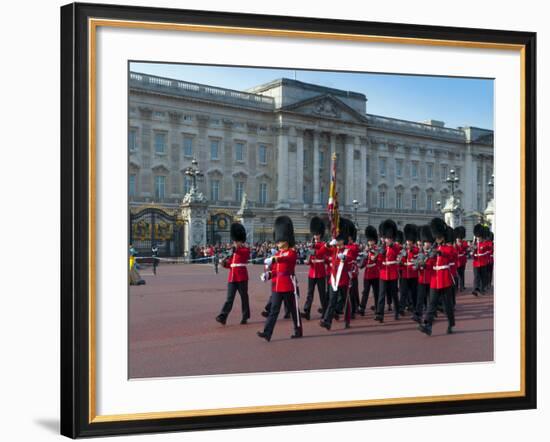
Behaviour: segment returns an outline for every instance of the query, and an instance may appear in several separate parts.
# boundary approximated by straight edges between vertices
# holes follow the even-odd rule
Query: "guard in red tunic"
[[[280,216],[276,218],[274,226],[274,240],[278,249],[274,256],[267,258],[264,262],[270,270],[262,274],[262,280],[266,280],[271,279],[272,283],[271,305],[267,319],[263,331],[257,332],[257,335],[269,342],[271,339],[273,332],[281,307],[283,300],[287,299],[290,307],[290,312],[294,327],[294,332],[290,338],[301,338],[303,333],[301,320],[298,308],[298,301],[299,293],[295,273],[297,254],[294,248],[295,244],[293,225],[291,219],[287,216]]]
[[[360,299],[359,301],[358,280],[359,269],[358,264],[358,259],[361,252],[360,246],[356,243],[357,235],[357,227],[351,222],[348,231],[349,229],[348,243],[345,247],[349,250],[348,255],[349,260],[348,260],[350,275],[349,298],[351,305],[351,318],[354,319],[359,307]]]
[[[452,333],[455,325],[454,308],[451,289],[452,283],[452,279],[450,265],[454,252],[453,246],[445,244],[447,232],[447,227],[443,220],[439,218],[434,218],[430,224],[432,235],[435,239],[436,244],[435,253],[435,262],[433,266],[433,271],[430,284],[430,300],[428,308],[423,321],[418,325],[418,329],[422,332],[428,335],[432,335],[432,324],[435,317],[440,299],[442,298],[448,320],[447,334]]]
[[[488,257],[487,276],[487,289],[491,290],[493,277],[494,255],[494,234],[488,228],[488,238],[487,240],[489,244],[490,250],[489,259]]]
[[[249,248],[245,246],[246,236],[246,231],[243,225],[238,223],[233,223],[230,227],[230,237],[233,242],[232,255],[222,260],[222,266],[229,269],[227,291],[227,298],[220,313],[216,318],[216,321],[224,325],[231,311],[237,290],[241,296],[242,316],[241,324],[246,324],[250,316],[248,289],[248,276],[247,267],[250,256],[250,252]]]
[[[395,319],[399,319],[400,309],[398,295],[399,259],[400,247],[394,242],[397,234],[397,227],[394,221],[388,219],[381,224],[381,234],[384,238],[385,244],[382,250],[382,254],[380,273],[380,294],[375,319],[382,323],[384,318],[384,301],[387,296],[393,300]]]
[[[407,224],[404,228],[405,245],[401,255],[402,256],[401,263],[401,296],[400,305],[401,309],[406,309],[412,312],[415,310],[417,301],[418,270],[415,267],[415,263],[419,250],[416,244],[418,233],[418,227],[413,224]]]
[[[446,238],[446,245],[451,246],[451,257],[449,262],[451,274],[452,282],[451,291],[452,295],[453,305],[456,305],[456,293],[458,289],[458,253],[456,249],[455,244],[456,239],[453,228],[447,225]]]
[[[474,227],[473,260],[474,278],[474,288],[472,292],[473,295],[477,296],[485,293],[487,278],[487,266],[489,262],[490,250],[490,244],[485,240],[486,232],[484,226],[480,224],[476,224]]]
[[[364,316],[371,288],[372,288],[374,300],[374,306],[378,305],[379,295],[379,277],[381,256],[380,255],[380,250],[378,246],[378,235],[376,229],[372,226],[368,225],[365,230],[365,236],[367,241],[367,245],[364,258],[361,263],[361,268],[365,268],[363,281],[364,281],[362,296],[359,309],[360,316]]]
[[[320,326],[330,330],[333,320],[339,305],[341,305],[344,314],[345,328],[350,328],[351,312],[351,307],[349,297],[349,290],[351,278],[351,270],[350,249],[345,247],[351,232],[354,227],[353,223],[347,219],[341,218],[339,222],[339,232],[337,237],[332,240],[329,244],[331,259],[331,267],[329,285],[329,302],[328,307],[323,318],[320,322]]]
[[[465,291],[465,270],[467,262],[468,245],[465,240],[466,232],[465,227],[459,226],[454,229],[456,239],[455,242],[455,248],[457,252],[457,256],[458,260],[457,263],[458,285],[458,291]]]
[[[421,240],[421,248],[416,258],[415,267],[418,271],[418,276],[417,299],[416,308],[412,317],[413,321],[420,322],[427,306],[427,302],[429,298],[431,278],[433,273],[433,267],[435,263],[435,251],[433,246],[434,240],[429,225],[422,225],[419,230],[419,236]]]
[[[321,306],[321,314],[324,315],[328,304],[328,296],[326,288],[326,272],[325,263],[327,255],[329,251],[322,239],[325,233],[325,224],[319,217],[315,216],[310,220],[310,232],[313,238],[311,250],[307,262],[309,266],[308,281],[308,290],[306,300],[303,309],[302,317],[310,321],[310,314],[314,296],[315,287],[317,287],[319,294],[319,298]]]

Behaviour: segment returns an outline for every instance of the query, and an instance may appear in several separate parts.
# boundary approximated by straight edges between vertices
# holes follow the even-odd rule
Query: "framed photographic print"
[[[536,243],[535,33],[91,4],[72,4],[61,7],[61,280],[61,433],[70,437],[229,428],[536,408],[536,251],[526,245]]]

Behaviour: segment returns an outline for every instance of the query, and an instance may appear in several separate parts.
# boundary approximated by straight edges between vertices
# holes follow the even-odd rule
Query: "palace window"
[[[129,195],[130,197],[134,197],[136,192],[136,176],[135,174],[131,174],[129,177]]]
[[[411,209],[413,210],[417,210],[417,193],[412,193],[411,202]]]
[[[211,180],[210,191],[210,200],[213,201],[218,201],[219,199],[219,189],[220,181],[218,180]]]
[[[158,201],[165,198],[165,193],[166,177],[164,176],[155,176],[155,197]]]
[[[267,203],[267,183],[260,183],[259,188],[259,199],[258,199],[260,204],[264,204]]]
[[[184,136],[183,141],[183,150],[184,156],[188,157],[192,157],[193,155],[193,138],[189,136]]]
[[[477,195],[477,210],[480,212],[484,211],[483,210],[483,205],[482,194],[478,192]]]
[[[444,182],[445,182],[448,177],[448,166],[446,165],[441,165],[441,181]]]
[[[258,148],[259,149],[258,154],[259,152],[259,163],[262,164],[266,164],[267,162],[267,146],[264,144],[260,144]]]
[[[128,138],[129,150],[133,151],[137,150],[137,128],[131,128],[129,131],[128,135],[129,139]]]
[[[379,191],[378,207],[381,209],[385,209],[386,207],[386,195],[385,191]]]
[[[427,194],[426,201],[426,209],[429,211],[433,210],[433,197],[431,194]]]
[[[396,209],[402,209],[403,207],[402,201],[403,199],[403,195],[401,191],[397,191],[396,194]]]
[[[236,181],[235,184],[235,200],[239,203],[242,199],[244,188],[244,182],[242,181]]]
[[[379,160],[379,172],[380,176],[385,176],[386,174],[386,158],[384,157],[380,157]]]
[[[401,177],[402,175],[402,170],[403,160],[401,159],[396,159],[395,162],[396,177]]]
[[[428,163],[427,166],[427,180],[431,181],[433,179],[433,175],[434,165],[433,163]]]
[[[411,176],[413,179],[418,178],[418,163],[417,161],[413,161],[411,165]]]
[[[238,161],[244,161],[244,143],[242,142],[236,142],[235,145],[235,160]]]
[[[154,141],[155,153],[160,154],[165,154],[166,152],[166,133],[161,133],[157,132],[154,137]]]
[[[210,145],[211,160],[218,160],[219,158],[219,140],[211,140]]]
[[[321,150],[319,150],[319,165],[320,169],[322,169],[324,168],[325,160],[325,152]]]

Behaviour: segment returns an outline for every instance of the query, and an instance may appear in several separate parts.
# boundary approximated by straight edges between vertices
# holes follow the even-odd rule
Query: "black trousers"
[[[465,289],[465,266],[463,266],[457,268],[458,276],[458,289],[462,291],[463,290]]]
[[[360,311],[365,311],[368,301],[370,290],[372,288],[374,299],[374,303],[375,309],[378,304],[379,297],[380,283],[378,278],[373,279],[364,279],[364,286],[361,299],[360,306]]]
[[[455,326],[454,307],[452,300],[452,292],[450,287],[443,289],[430,289],[430,300],[428,308],[424,320],[425,324],[431,325],[436,315],[439,302],[442,300],[448,320],[449,326]]]
[[[486,283],[487,279],[486,272],[487,274],[487,269],[486,265],[481,267],[474,267],[474,290],[484,293],[486,289]]]
[[[270,300],[270,304],[271,304],[264,328],[264,333],[271,337],[280,312],[282,302],[283,303],[288,304],[293,323],[295,333],[301,332],[301,320],[299,316],[295,300],[295,296],[293,292],[272,292]]]
[[[250,317],[249,299],[248,292],[248,281],[242,281],[240,282],[228,282],[227,291],[227,298],[222,308],[220,315],[227,318],[232,309],[233,304],[237,290],[241,298],[242,314],[242,319],[249,319]]]
[[[430,293],[430,284],[418,284],[417,289],[417,300],[414,315],[417,318],[422,318],[424,312],[427,307],[429,297]]]
[[[288,316],[290,313],[290,306],[288,298],[283,298],[284,310],[284,316]],[[264,308],[266,312],[270,312],[272,304],[272,299],[273,291],[268,301]]]
[[[159,264],[160,260],[158,258],[154,257],[153,258],[153,272],[156,276],[156,270]]]
[[[351,303],[349,299],[346,300],[348,293],[348,288],[345,286],[338,287],[335,291],[332,286],[332,285],[329,285],[329,303],[323,319],[326,323],[331,324],[333,319],[339,308],[343,311],[345,324],[349,325],[351,317]]]
[[[384,316],[384,306],[386,297],[390,298],[393,302],[394,306],[394,313],[396,317],[398,316],[400,309],[398,294],[398,280],[386,280],[380,279],[380,290],[376,313],[379,316]]]
[[[326,277],[320,278],[308,278],[308,290],[306,300],[303,308],[305,313],[310,313],[313,301],[315,289],[316,285],[319,293],[319,298],[323,314],[326,310],[328,302],[328,295],[326,289]]]
[[[355,315],[357,312],[360,304],[359,295],[358,278],[356,277],[351,279],[350,293],[351,311],[352,315]]]
[[[401,295],[400,302],[400,309],[408,308],[411,310],[415,309],[417,301],[417,292],[418,278],[402,278],[400,281],[401,285],[400,294]]]
[[[488,290],[491,288],[493,277],[493,269],[494,263],[490,263],[485,267],[487,268],[486,281],[486,290]]]

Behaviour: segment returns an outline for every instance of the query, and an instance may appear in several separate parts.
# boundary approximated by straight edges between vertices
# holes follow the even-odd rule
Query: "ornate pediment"
[[[281,110],[311,116],[336,120],[365,123],[366,117],[339,99],[330,94],[323,95],[314,97],[303,100],[281,108]]]

